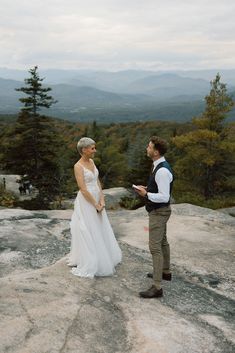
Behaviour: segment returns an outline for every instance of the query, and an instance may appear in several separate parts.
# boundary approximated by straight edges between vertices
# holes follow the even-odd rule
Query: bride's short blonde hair
[[[95,141],[88,137],[84,137],[80,139],[77,144],[77,149],[80,155],[82,154],[82,149],[88,147],[92,145],[95,145],[96,143]]]

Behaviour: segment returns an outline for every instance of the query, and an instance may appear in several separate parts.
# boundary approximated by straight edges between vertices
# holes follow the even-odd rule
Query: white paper
[[[140,190],[142,189],[137,186],[138,185],[133,184],[132,187],[138,190]]]

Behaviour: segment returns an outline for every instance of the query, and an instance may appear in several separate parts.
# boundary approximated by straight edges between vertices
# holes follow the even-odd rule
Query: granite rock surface
[[[143,208],[133,211],[121,210],[109,211],[109,217],[123,252],[123,260],[113,277],[89,279],[78,278],[72,275],[66,263],[66,257],[69,251],[70,241],[69,221],[73,210],[55,211],[29,211],[18,209],[0,209],[0,282],[0,330],[1,334],[0,352],[7,353],[178,353],[232,353],[235,349],[234,328],[234,280],[234,265],[235,219],[229,215],[188,204],[172,205],[172,214],[168,226],[168,234],[171,250],[173,281],[163,283],[164,298],[146,300],[139,298],[138,292],[151,286],[151,279],[146,277],[146,273],[152,270],[151,259],[148,249],[148,218]]]

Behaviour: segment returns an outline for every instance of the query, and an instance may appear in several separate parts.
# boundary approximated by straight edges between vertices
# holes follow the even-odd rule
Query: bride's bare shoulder
[[[77,170],[82,169],[82,165],[81,165],[80,161],[77,161],[74,165],[74,169]]]
[[[94,160],[90,158],[90,162],[94,167],[95,165],[95,164]]]

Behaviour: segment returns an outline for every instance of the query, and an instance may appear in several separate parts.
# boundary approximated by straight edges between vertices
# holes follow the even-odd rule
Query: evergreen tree
[[[121,150],[120,139],[114,141],[110,136],[106,126],[100,126],[94,120],[89,126],[87,126],[82,136],[87,136],[91,138],[96,142],[97,152],[95,156],[95,162],[99,170],[99,176],[101,181],[104,188],[105,188],[123,185],[122,184],[126,174],[126,159]]]
[[[114,187],[122,185],[125,178],[126,172],[126,160],[124,155],[120,152],[118,143],[116,141],[112,141],[108,136],[103,135],[98,141],[96,145],[97,147],[97,153],[95,157],[95,162],[99,170],[100,179],[104,188]]]
[[[57,101],[53,99],[54,98],[46,93],[50,92],[52,89],[49,87],[43,87],[42,82],[45,78],[40,78],[38,72],[38,67],[36,66],[29,70],[30,77],[24,80],[26,86],[15,89],[18,91],[25,93],[28,97],[20,98],[20,102],[24,104],[24,106],[21,110],[31,113],[33,116],[37,116],[38,112],[43,108],[50,108],[51,105],[57,103]]]
[[[220,193],[233,190],[234,186],[231,178],[235,160],[234,161],[235,142],[229,138],[229,129],[225,122],[228,113],[234,105],[232,98],[228,95],[226,85],[220,82],[220,76],[218,73],[215,78],[211,83],[211,89],[209,95],[205,96],[206,104],[204,113],[200,116],[192,120],[194,130],[186,134],[173,138],[173,142],[183,153],[176,163],[174,169],[178,176],[185,184],[185,189],[190,185],[191,189],[199,190],[202,195],[207,199],[214,197]]]
[[[29,70],[30,78],[25,80],[26,86],[16,89],[26,94],[27,98],[20,98],[20,101],[24,104],[13,129],[8,135],[8,141],[5,154],[5,167],[12,172],[23,175],[27,175],[28,178],[37,189],[39,193],[37,197],[42,207],[48,205],[60,191],[61,187],[61,177],[60,179],[61,167],[59,164],[59,156],[60,152],[63,147],[63,143],[61,137],[57,131],[53,120],[45,116],[39,114],[41,107],[48,108],[56,101],[52,97],[47,95],[51,88],[43,88],[41,82],[44,80],[39,77],[37,70],[37,65],[33,69]]]

